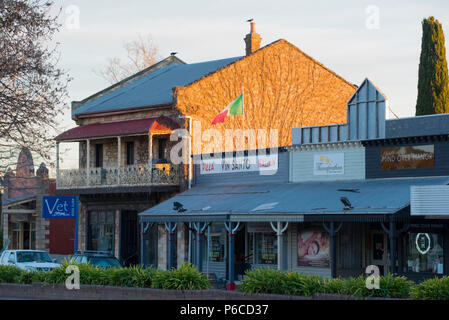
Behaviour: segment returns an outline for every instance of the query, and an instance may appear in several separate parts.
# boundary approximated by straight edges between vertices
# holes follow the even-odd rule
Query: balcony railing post
[[[90,139],[87,139],[86,156],[86,170],[87,172],[86,179],[87,180],[86,183],[88,187],[90,184]]]
[[[117,137],[118,141],[118,154],[117,159],[118,163],[117,167],[117,184],[120,185],[120,178],[121,160],[121,137],[119,136]]]

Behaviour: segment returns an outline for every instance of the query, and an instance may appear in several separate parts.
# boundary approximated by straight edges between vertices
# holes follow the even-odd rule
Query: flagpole
[[[246,149],[246,145],[245,130],[245,123],[244,119],[245,115],[244,108],[244,87],[242,83],[242,115],[243,129],[243,133],[242,131],[243,137],[244,149]]]

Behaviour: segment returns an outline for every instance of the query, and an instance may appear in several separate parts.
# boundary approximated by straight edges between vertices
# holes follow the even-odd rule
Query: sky
[[[368,76],[388,98],[391,109],[399,117],[414,116],[417,93],[418,70],[422,31],[421,20],[432,15],[442,23],[445,36],[449,36],[449,1],[381,0],[316,0],[312,1],[266,0],[208,0],[172,1],[138,0],[55,0],[55,5],[62,8],[59,19],[63,26],[55,38],[59,45],[61,55],[60,66],[68,71],[73,80],[70,84],[66,112],[61,118],[61,128],[68,129],[75,126],[70,116],[70,101],[83,99],[107,87],[108,83],[92,71],[105,65],[108,58],[125,56],[124,43],[137,39],[138,35],[151,35],[158,48],[162,59],[174,51],[178,52],[177,56],[188,63],[219,59],[244,55],[245,51],[244,37],[249,31],[248,18],[255,18],[256,30],[261,36],[263,46],[279,39],[285,39],[347,80],[358,85]],[[64,157],[61,168],[68,167],[73,168],[77,161],[77,152],[68,152]],[[388,112],[388,119],[394,116]]]

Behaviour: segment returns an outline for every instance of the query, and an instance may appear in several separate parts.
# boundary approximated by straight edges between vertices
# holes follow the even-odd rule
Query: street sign
[[[78,211],[78,196],[43,196],[42,209],[42,218],[76,218]]]

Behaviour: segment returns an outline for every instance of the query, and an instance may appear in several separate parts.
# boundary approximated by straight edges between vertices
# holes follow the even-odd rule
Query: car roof
[[[43,250],[38,250],[22,249],[11,249],[3,251],[6,252],[18,252],[16,251],[25,252],[43,252],[48,253],[47,251]]]
[[[114,258],[116,257],[110,254],[98,253],[75,253],[74,256],[80,256],[97,257],[103,257]]]

